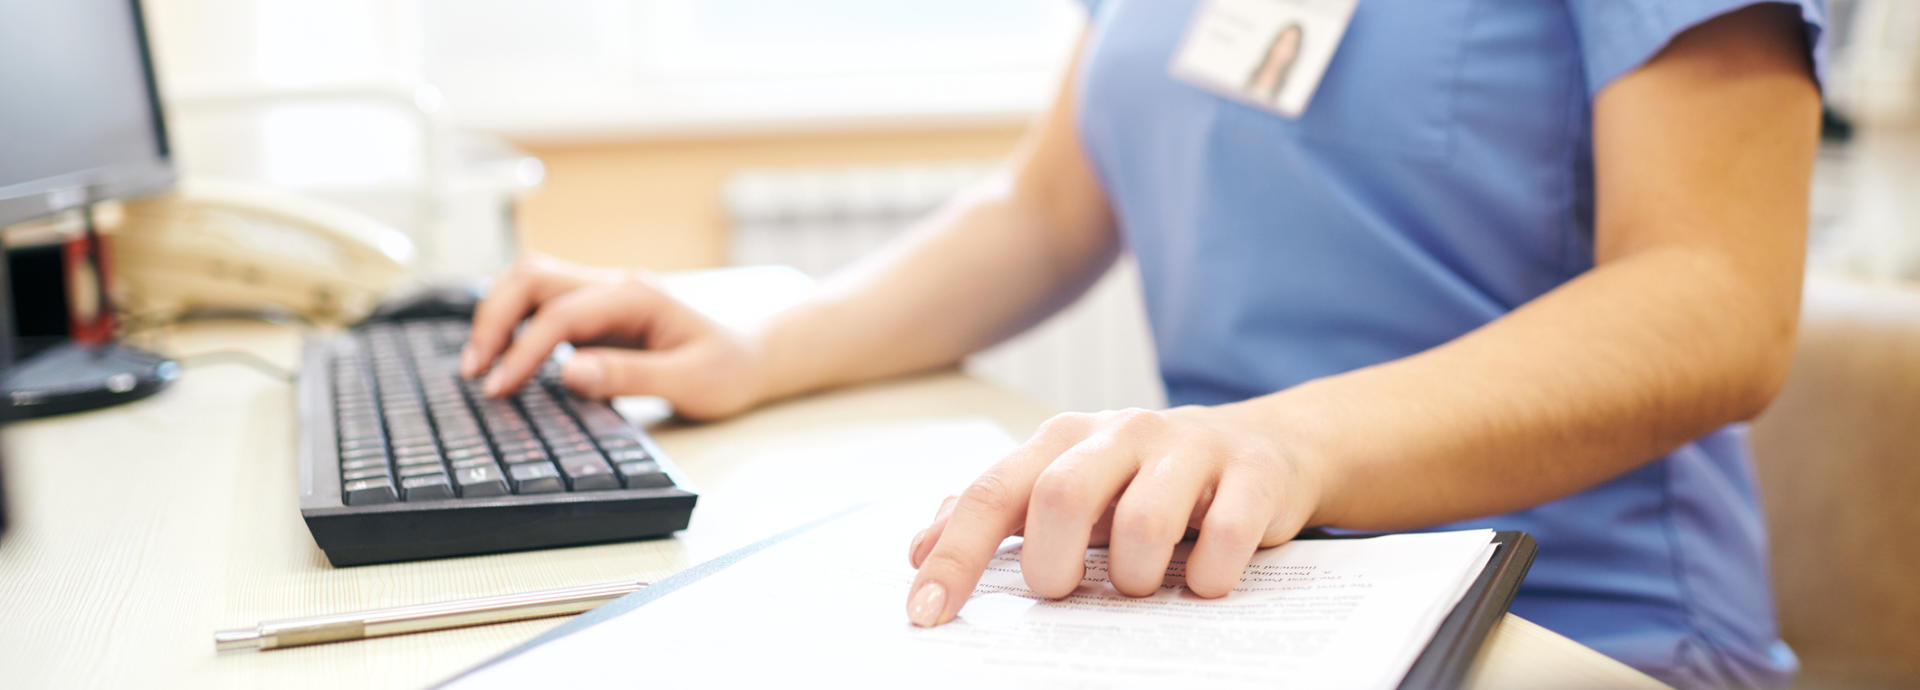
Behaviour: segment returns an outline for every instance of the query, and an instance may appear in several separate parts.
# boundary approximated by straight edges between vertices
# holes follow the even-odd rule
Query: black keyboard
[[[557,367],[549,361],[536,378],[505,399],[482,397],[478,382],[459,378],[455,362],[468,334],[468,322],[457,319],[423,319],[370,325],[305,345],[299,388],[301,509],[312,536],[335,567],[665,536],[686,527],[697,498],[651,438],[625,421],[607,403],[581,398],[557,384]]]

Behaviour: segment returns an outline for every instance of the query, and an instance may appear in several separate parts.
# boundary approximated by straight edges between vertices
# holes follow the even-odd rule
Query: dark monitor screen
[[[0,371],[12,364],[13,346],[11,331],[12,320],[9,313],[10,299],[8,293],[10,284],[6,274],[7,262],[0,259]],[[5,504],[7,494],[4,482],[0,482],[0,536],[4,536],[7,526],[9,515]],[[8,377],[0,375],[0,401],[6,400],[9,395]],[[11,411],[8,405],[0,405],[0,425],[4,425]],[[4,459],[0,457],[0,475],[4,475]],[[0,442],[0,454],[4,454],[4,442]]]
[[[11,317],[8,312],[10,301],[7,294],[9,284],[6,278],[6,261],[0,261],[0,369],[10,366],[12,361]],[[4,535],[9,517],[5,503],[6,493],[4,482],[0,482],[0,536]],[[8,394],[7,376],[0,376],[0,399],[4,399]],[[5,424],[10,411],[7,405],[0,405],[0,424]],[[0,459],[0,475],[4,475],[4,459]],[[4,443],[0,441],[0,454],[4,454]]]
[[[0,0],[0,227],[107,199],[159,192],[171,183],[173,176],[138,0]]]

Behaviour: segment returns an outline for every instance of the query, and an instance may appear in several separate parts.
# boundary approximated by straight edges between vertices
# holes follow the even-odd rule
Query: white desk
[[[821,442],[824,431],[888,421],[983,415],[1022,438],[1052,411],[989,384],[955,373],[944,373],[827,394],[774,406],[719,425],[655,430],[656,437],[703,493],[691,527],[675,539],[340,569],[328,566],[297,514],[293,387],[243,366],[189,367],[174,387],[151,399],[116,409],[24,423],[9,429],[5,471],[12,525],[0,546],[0,680],[6,687],[207,687],[342,688],[418,687],[443,679],[560,623],[550,619],[259,653],[215,655],[210,634],[218,628],[249,626],[259,620],[633,578],[657,579],[788,525],[807,498],[802,486],[790,494],[791,505],[764,505],[769,493],[738,469],[751,448]],[[1659,687],[1653,679],[1510,614],[1486,646],[1473,674],[1476,687]],[[292,368],[299,334],[282,326],[229,322],[188,327],[159,339],[164,350],[180,355],[243,348]],[[831,467],[815,474],[823,484],[837,480]]]

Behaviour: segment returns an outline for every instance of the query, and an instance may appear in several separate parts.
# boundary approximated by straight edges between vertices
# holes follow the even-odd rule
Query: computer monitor
[[[0,124],[0,226],[12,225],[102,201],[166,191],[175,178],[138,2],[127,0],[0,0]]]
[[[5,261],[0,261],[0,371],[4,371],[12,361],[10,303]],[[8,512],[5,504],[7,495],[4,482],[0,480],[0,537],[4,537],[8,522]],[[9,415],[7,406],[0,406],[0,425],[4,425]],[[0,377],[0,396],[4,396],[6,390],[4,377]],[[0,457],[0,479],[4,478],[4,457]],[[0,439],[0,456],[4,456],[4,441]]]
[[[81,209],[90,233],[92,204],[166,191],[175,179],[139,2],[135,0],[0,0],[0,228]],[[171,361],[120,344],[58,342],[21,349],[19,361],[7,370],[7,400],[16,417],[70,412],[133,400],[158,391],[178,369]],[[16,315],[29,300],[65,299],[63,289],[14,289]],[[98,242],[86,242],[93,266],[98,266]]]

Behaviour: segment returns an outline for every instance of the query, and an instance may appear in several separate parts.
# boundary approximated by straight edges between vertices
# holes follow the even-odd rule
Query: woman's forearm
[[[1676,249],[1649,251],[1602,266],[1477,331],[1419,355],[1317,381],[1233,406],[1235,413],[1322,468],[1323,497],[1314,524],[1364,529],[1403,529],[1496,514],[1538,505],[1603,482],[1722,425],[1754,415],[1771,399],[1785,375],[1797,310],[1798,274],[1763,276],[1737,270],[1707,251]]]
[[[959,199],[881,253],[831,279],[818,295],[776,317],[757,337],[766,363],[764,399],[774,399],[806,391],[949,365],[1039,321],[1083,292],[1112,262],[1117,250],[1109,233],[1088,234],[1054,227],[1054,220],[1007,185],[990,183]]]

